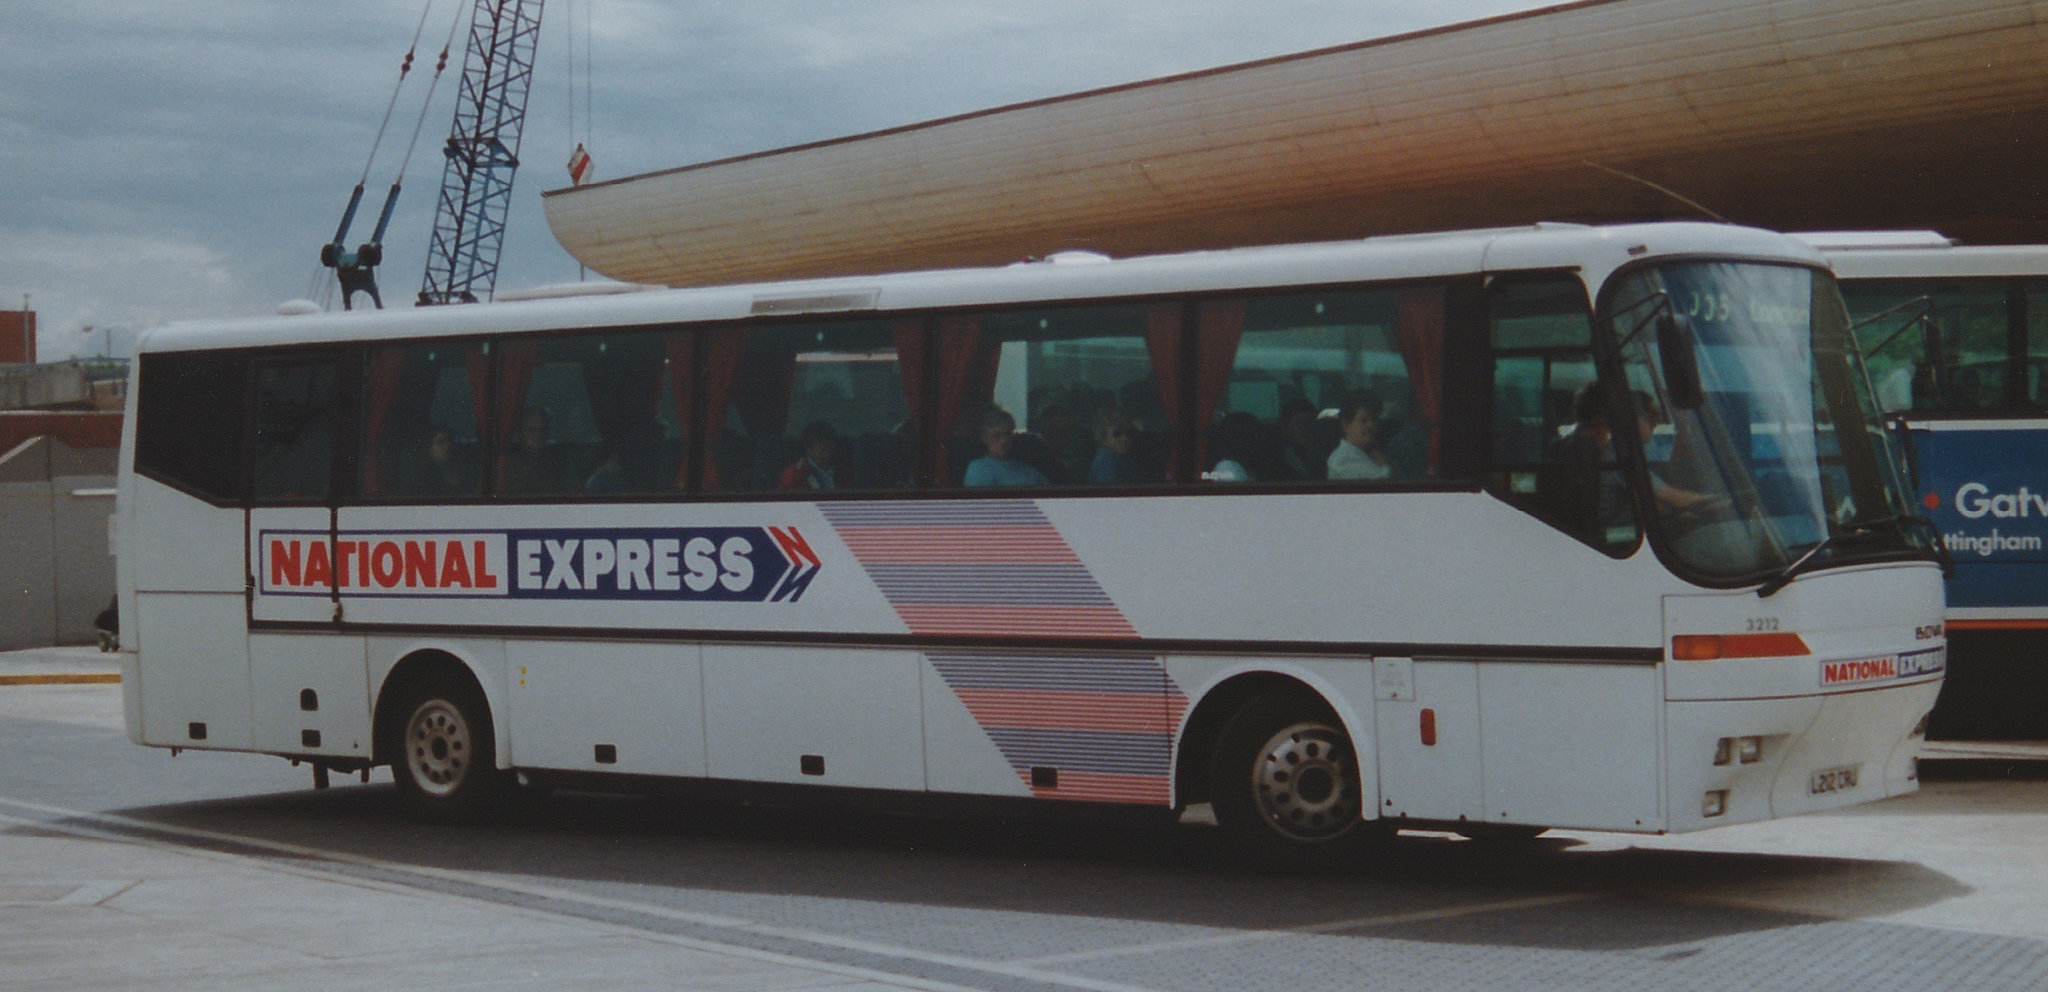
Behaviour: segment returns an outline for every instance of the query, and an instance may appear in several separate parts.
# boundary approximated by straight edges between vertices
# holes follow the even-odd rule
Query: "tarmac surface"
[[[226,992],[310,988],[339,992],[398,988],[469,989],[657,989],[714,992],[949,990],[959,986],[879,975],[860,968],[711,943],[356,877],[323,869],[317,856],[294,863],[287,850],[244,850],[107,813],[85,813],[0,798],[0,990],[216,989]],[[88,686],[120,681],[118,658],[88,646],[0,652],[0,692],[11,686]]]
[[[53,806],[0,793],[0,989],[382,989],[400,987],[499,989],[861,990],[1038,987],[1045,967],[984,975],[991,983],[955,984],[708,937],[767,934],[767,928],[690,909],[656,910],[632,893],[572,894],[508,883],[491,895],[464,895],[466,872],[452,872],[440,889],[410,877],[379,878],[381,862],[311,847],[131,818],[113,810]],[[1946,869],[1976,891],[1965,903],[1904,908],[1894,915],[1921,928],[1922,939],[1960,942],[1941,956],[2004,954],[2035,981],[2042,958],[2034,949],[2048,934],[2031,868],[1994,866],[2010,844],[2001,837],[1998,850],[1957,851]],[[118,657],[87,647],[0,653],[0,693],[18,693],[8,710],[32,710],[38,725],[59,734],[69,725],[99,741],[118,725]],[[1731,853],[1815,846],[1815,817],[1677,838],[1631,838],[1629,844],[1726,846]],[[1806,915],[1816,912],[1810,879],[1750,879],[1729,912]],[[2048,757],[2041,744],[1936,744],[1927,757],[2009,764]],[[1842,920],[1867,915],[1871,893],[1839,879],[1826,884]],[[1874,885],[1892,889],[1887,875],[1919,871],[1914,850],[1869,850],[1886,860]],[[1874,820],[1835,820],[1841,831],[1872,836],[1839,843],[1859,851],[1887,836]],[[1482,907],[1486,912],[1553,913],[1558,895]],[[1119,992],[1142,986],[1059,974],[1059,987]],[[675,934],[637,918],[651,912],[674,917]],[[2035,816],[2016,816],[2007,827],[2035,836]],[[565,898],[576,902],[575,913],[550,908]],[[1958,819],[1959,836],[1974,828]]]

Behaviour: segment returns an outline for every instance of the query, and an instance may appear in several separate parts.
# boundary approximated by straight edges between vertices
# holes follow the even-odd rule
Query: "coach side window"
[[[727,492],[817,492],[907,487],[914,477],[920,433],[907,391],[901,350],[921,355],[926,336],[923,321],[841,320],[709,330],[703,334],[701,390],[710,419],[706,426],[707,454],[703,468],[704,488]]]
[[[936,321],[937,419],[932,432],[940,440],[935,474],[942,485],[1117,487],[1165,483],[1169,478],[1176,424],[1173,390],[1184,325],[1182,305],[1086,306],[947,315]]]
[[[141,357],[136,411],[136,468],[141,474],[221,505],[242,499],[244,435],[249,364],[245,355],[202,353],[153,353]]]
[[[1446,290],[1435,285],[1364,290],[1328,291],[1203,302],[1198,308],[1204,357],[1197,375],[1201,421],[1210,425],[1201,462],[1207,480],[1226,483],[1299,484],[1412,480],[1436,476],[1442,444],[1441,408]]]
[[[1633,431],[1638,420],[1633,413],[1612,414],[1611,399],[1597,384],[1587,297],[1577,277],[1502,278],[1488,290],[1493,378],[1492,405],[1492,467],[1487,486],[1492,493],[1611,555],[1623,555],[1636,546],[1640,530],[1617,452],[1614,425]],[[1668,455],[1669,438],[1650,437],[1642,442],[1651,449],[1662,443]]]
[[[577,333],[497,341],[497,377],[489,428],[495,450],[492,490],[500,496],[627,495],[673,491],[681,454],[675,419],[662,417],[663,404],[673,402],[673,360],[684,360],[686,339],[663,331],[602,334]]]
[[[326,501],[332,494],[333,465],[339,415],[339,369],[335,359],[260,361],[255,368],[255,404],[251,450],[252,496],[259,503],[309,503]]]
[[[487,403],[488,355],[482,342],[443,341],[379,346],[369,350],[364,375],[359,491],[367,498],[460,498],[480,495],[482,454],[478,429],[479,413]]]
[[[2027,405],[2036,410],[2048,408],[2048,286],[2037,282],[2029,284],[2025,297],[2025,346],[2023,350],[2025,362],[2024,398]]]
[[[1889,412],[1912,410],[1973,412],[2003,410],[2011,402],[2008,285],[2000,280],[1970,280],[1924,283],[1913,280],[1879,280],[1844,284],[1843,293],[1881,405]]]

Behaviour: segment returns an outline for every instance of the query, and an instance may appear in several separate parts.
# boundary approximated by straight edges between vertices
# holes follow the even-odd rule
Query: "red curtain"
[[[694,410],[694,396],[693,389],[695,362],[694,336],[682,333],[673,333],[667,336],[665,348],[668,374],[673,394],[679,435],[683,440],[684,450],[688,451],[693,446]],[[688,485],[689,459],[685,457],[678,461],[673,482],[674,488],[679,491],[686,490]]]
[[[495,446],[501,451],[510,446],[528,393],[537,359],[538,344],[530,341],[500,343],[500,355],[496,415],[490,419]],[[498,486],[504,485],[503,471],[504,459],[500,458]]]
[[[538,344],[534,342],[515,342],[501,343],[496,417],[493,421],[494,429],[501,445],[507,442],[517,424],[525,403],[537,360]]]
[[[968,410],[981,408],[992,402],[1000,358],[999,343],[982,341],[980,316],[976,315],[954,315],[939,318],[937,328],[937,380],[936,413],[931,433],[937,440],[936,477],[943,482],[950,479],[947,446],[961,415]]]
[[[1147,348],[1163,408],[1170,412],[1182,410],[1192,401],[1197,462],[1207,465],[1206,430],[1226,392],[1244,327],[1246,304],[1242,299],[1206,301],[1197,305],[1197,341],[1193,397],[1184,396],[1182,371],[1188,358],[1183,353],[1183,308],[1178,304],[1159,304],[1148,308]],[[1172,443],[1172,465],[1181,463],[1182,440],[1177,431]]]
[[[708,455],[719,450],[719,440],[725,426],[733,389],[745,354],[745,335],[741,329],[728,328],[704,332],[705,344],[705,365],[702,378],[705,417],[700,448],[708,456],[703,459],[703,488],[708,491],[718,489],[716,459]]]
[[[892,322],[891,333],[895,343],[899,372],[908,409],[913,443],[921,443],[924,438],[933,436],[929,420],[932,416],[927,405],[931,370],[930,350],[924,321],[915,319],[905,319]]]
[[[406,348],[402,346],[382,346],[372,350],[368,366],[365,387],[365,423],[363,485],[367,495],[378,495],[383,493],[383,441],[390,414],[400,392],[406,357]]]
[[[1427,435],[1426,470],[1430,476],[1437,475],[1441,442],[1441,411],[1445,308],[1445,291],[1439,287],[1403,291],[1398,299],[1395,338],[1407,368],[1414,408],[1412,414]]]

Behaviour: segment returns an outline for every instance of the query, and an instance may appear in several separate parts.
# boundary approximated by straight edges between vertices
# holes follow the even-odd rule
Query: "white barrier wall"
[[[34,438],[0,455],[0,650],[94,642],[94,619],[107,605],[114,594],[114,561],[109,549],[108,520],[114,510],[115,449],[75,449],[52,437]]]

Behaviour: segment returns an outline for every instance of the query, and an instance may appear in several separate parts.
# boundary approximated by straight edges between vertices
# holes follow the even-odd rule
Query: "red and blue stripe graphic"
[[[979,500],[941,503],[881,502],[826,503],[819,508],[913,634],[1136,638],[1135,629],[1035,503],[1027,500]]]
[[[1185,693],[1175,684],[1159,658],[1142,656],[993,652],[928,653],[927,657],[1033,794],[1039,797],[1165,805],[1171,802],[1172,740],[1189,704]],[[1055,784],[1034,781],[1034,768],[1056,769]]]

